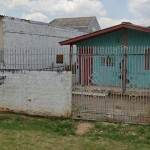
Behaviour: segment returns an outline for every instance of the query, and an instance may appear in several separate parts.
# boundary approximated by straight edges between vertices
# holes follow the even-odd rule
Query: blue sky
[[[32,20],[45,22],[49,22],[56,18],[69,17],[90,16],[96,16],[102,29],[105,28],[118,24],[124,21],[132,22],[132,23],[140,25],[149,26],[150,24],[150,0],[0,0],[0,14],[14,17],[27,19]],[[144,19],[147,18],[146,20]]]
[[[127,5],[128,5],[127,0],[101,0],[102,3],[104,8],[107,12],[107,17],[112,18],[120,19],[125,18],[129,18],[133,19],[133,15],[132,15],[129,13]]]

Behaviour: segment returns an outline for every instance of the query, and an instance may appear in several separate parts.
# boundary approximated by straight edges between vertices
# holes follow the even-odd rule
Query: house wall
[[[48,116],[66,117],[70,117],[71,115],[71,103],[72,99],[71,96],[71,90],[72,82],[71,84],[72,73],[70,72],[61,72],[63,73],[41,71],[41,72],[36,71],[14,72],[8,72],[4,71],[6,72],[0,72],[0,76],[6,76],[4,83],[0,84],[0,110],[6,111],[10,111],[35,115]]]
[[[136,87],[140,87],[140,86],[144,88],[150,88],[150,70],[145,70],[145,50],[149,48],[150,46],[150,33],[148,33],[140,31],[133,30],[129,29],[128,32],[128,39],[127,43],[128,47],[128,52],[129,56],[127,58],[127,66],[128,70],[127,73],[127,77],[131,80],[139,81],[136,83]],[[134,86],[132,81],[130,84],[132,86]],[[135,46],[137,47],[132,47]]]
[[[97,37],[84,41],[77,43],[78,49],[81,47],[93,47],[93,66],[92,70],[94,75],[93,74],[92,81],[93,79],[93,84],[99,85],[118,86],[122,86],[122,66],[123,66],[122,62],[124,55],[124,47],[123,49],[124,41],[124,32],[123,30],[119,30],[114,32]],[[128,81],[127,86],[133,88],[141,87],[144,88],[150,88],[150,72],[149,70],[145,70],[144,65],[145,67],[145,49],[149,48],[150,42],[150,34],[138,31],[132,30],[128,30],[128,35],[127,42],[128,48],[127,52],[128,56],[127,57],[127,79]],[[114,66],[103,66],[101,65],[101,61],[102,57],[105,57],[105,60],[109,57],[114,59]],[[79,77],[79,70],[77,70],[77,81]],[[121,64],[121,68],[120,67]]]
[[[90,32],[94,32],[100,30],[101,29],[99,24],[96,18],[96,16],[91,22],[89,25],[89,30]]]
[[[18,19],[10,18],[6,17],[2,20],[3,24],[3,28],[2,29],[4,41],[4,48],[7,52],[6,53],[12,58],[8,58],[8,56],[4,56],[4,58],[5,68],[10,69],[8,64],[12,63],[13,64],[17,64],[16,60],[20,60],[20,57],[15,55],[16,51],[16,48],[21,53],[20,49],[24,49],[29,50],[29,51],[28,55],[35,53],[35,52],[39,54],[42,50],[44,53],[45,49],[49,49],[49,53],[53,53],[51,60],[51,64],[53,61],[55,66],[56,65],[58,64],[54,63],[56,62],[56,55],[53,54],[62,54],[62,47],[61,45],[60,47],[59,42],[65,40],[85,34],[85,33],[79,31],[74,29],[61,28],[57,27],[49,26],[49,24],[31,21]],[[34,55],[34,60],[34,61],[29,63],[34,64],[36,64],[34,66],[40,62],[37,62],[38,58],[35,57],[37,55]],[[65,54],[69,54],[69,46],[63,46],[65,50]],[[23,62],[25,59],[22,58],[21,62],[18,63],[22,64],[25,63],[30,64],[27,62]],[[44,67],[49,67],[49,65],[47,61]],[[26,69],[30,69],[31,68],[28,64],[28,68],[24,68]],[[69,64],[69,59],[68,62],[64,62],[68,64]],[[16,69],[23,69],[21,68],[13,68]]]
[[[71,29],[61,28],[49,26],[49,24],[29,21],[25,20],[21,20],[4,18],[3,21],[3,27],[4,43],[4,47],[7,48],[25,48],[38,47],[47,48],[49,47],[58,48],[60,47],[59,42],[67,39],[79,36],[85,34],[82,32],[80,32],[76,30]]]
[[[114,68],[110,66],[106,67],[105,66],[101,66],[101,56],[104,56],[105,58],[109,55],[110,56],[115,53],[115,54],[120,53],[122,56],[122,47],[124,43],[123,34],[124,33],[123,30],[118,30],[118,31],[107,34],[97,37],[84,41],[81,42],[77,44],[78,49],[81,47],[93,47],[93,55],[94,53],[93,62],[93,69],[92,67],[93,77],[92,75],[93,84],[100,85],[108,85],[110,86],[121,85],[121,80],[117,78],[116,77],[114,82],[114,77],[116,76],[120,76],[121,72],[120,74],[119,64],[121,60],[121,58],[117,55],[115,61],[118,63],[115,63],[115,72],[114,70],[113,72]],[[79,69],[77,69],[77,82],[80,82],[78,81],[79,77]],[[99,56],[94,56],[97,55]],[[105,76],[105,80],[104,78]]]

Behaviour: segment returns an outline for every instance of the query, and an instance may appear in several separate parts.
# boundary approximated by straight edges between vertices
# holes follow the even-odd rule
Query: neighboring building
[[[94,17],[84,17],[68,18],[61,18],[55,19],[49,23],[50,25],[59,26],[72,28],[77,29],[81,31],[90,33],[93,32],[100,30],[100,26],[96,18],[97,17],[92,16]]]
[[[60,42],[61,45],[77,45],[78,50],[77,55],[77,80],[78,84],[87,85],[95,85],[113,87],[121,87],[125,92],[125,88],[132,89],[132,88],[137,89],[143,89],[150,88],[150,28],[145,27],[132,24],[127,22],[122,22],[124,23],[105,29],[92,33],[68,40]]]
[[[51,51],[52,49],[57,51],[54,52],[60,53],[60,49],[61,47],[59,44],[60,41],[65,40],[85,34],[85,32],[82,32],[76,29],[72,29],[64,27],[58,27],[52,26],[48,23],[39,22],[35,21],[21,19],[10,17],[4,16],[0,16],[0,46],[1,50],[0,52],[5,54],[7,49],[7,51],[8,55],[2,57],[2,54],[0,57],[0,62],[4,62],[2,63],[7,64],[13,63],[17,64],[16,60],[21,61],[18,63],[22,63],[23,60],[17,59],[18,58],[16,54],[15,53],[15,49],[16,50],[22,49],[33,50],[28,53],[28,55],[35,53],[35,49],[38,50],[39,48],[39,53],[43,50],[48,49],[48,47]],[[1,68],[4,68],[1,66],[5,66],[5,68],[9,68],[8,66],[0,64]],[[67,52],[67,48],[69,51],[69,47],[67,45],[66,50],[66,54]],[[37,63],[35,60],[38,60],[35,57],[34,63]],[[7,57],[11,55],[11,59]],[[25,62],[23,63],[28,63],[29,62]],[[8,52],[9,50],[12,52]],[[31,62],[29,63],[33,63],[34,62]],[[10,50],[14,50],[14,51],[12,51]],[[55,60],[52,61],[55,62]],[[25,58],[24,61],[26,60]]]

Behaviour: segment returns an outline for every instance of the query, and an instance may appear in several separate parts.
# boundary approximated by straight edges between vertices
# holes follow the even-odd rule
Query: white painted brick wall
[[[21,112],[34,115],[49,116],[66,117],[70,117],[71,113],[71,103],[72,99],[71,94],[71,86],[72,77],[71,72],[62,72],[60,73],[56,72],[52,72],[40,71],[42,72],[34,71],[25,71],[25,73],[17,72],[14,73],[10,72],[0,72],[0,76],[6,76],[6,78],[4,82],[4,84],[0,85],[0,109],[9,110],[7,111]]]
[[[14,48],[28,48],[39,47],[46,48],[50,47],[54,48],[58,48],[60,47],[59,42],[67,39],[79,36],[85,34],[84,32],[79,32],[78,30],[74,30],[55,27],[50,26],[46,25],[42,25],[34,24],[28,22],[15,20],[11,20],[6,18],[7,19],[3,19],[3,25],[4,43],[4,47],[13,49]]]
[[[71,38],[79,36],[85,34],[85,33],[74,30],[55,27],[50,26],[46,25],[39,25],[30,23],[26,21],[14,20],[12,20],[5,18],[3,20],[3,26],[4,46],[4,51],[5,49],[4,58],[4,64],[6,65],[1,64],[0,68],[7,69],[39,69],[46,68],[50,67],[53,62],[55,66],[57,66],[56,61],[56,54],[61,54],[65,52],[65,54],[69,54],[69,46],[62,46],[66,50],[62,51],[62,47],[61,45],[60,47],[59,42]],[[44,62],[42,62],[43,66],[38,65],[36,64],[40,64],[42,59],[41,54],[39,57],[33,54],[39,54],[45,51],[45,50],[48,51],[48,47],[51,54],[51,50],[53,54],[52,57],[48,59],[46,62],[44,57]],[[23,49],[28,51],[29,56],[33,55],[32,60],[29,60],[26,56],[22,51]],[[69,55],[64,55],[64,66],[65,64],[69,65]],[[34,64],[33,66],[29,65],[15,65],[10,67],[10,64]],[[17,53],[22,53],[22,55],[14,55]],[[74,45],[74,53],[76,52],[76,48]]]

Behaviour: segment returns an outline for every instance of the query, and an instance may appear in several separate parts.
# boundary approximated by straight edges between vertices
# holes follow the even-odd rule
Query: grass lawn
[[[82,123],[87,123],[87,121],[80,121],[57,119],[51,118],[51,119],[14,114],[6,113],[0,113],[0,150],[50,150],[48,149],[55,150],[150,150],[150,125],[137,125],[117,124],[97,122],[91,122],[92,126],[94,126],[82,135],[76,134],[77,126]]]

